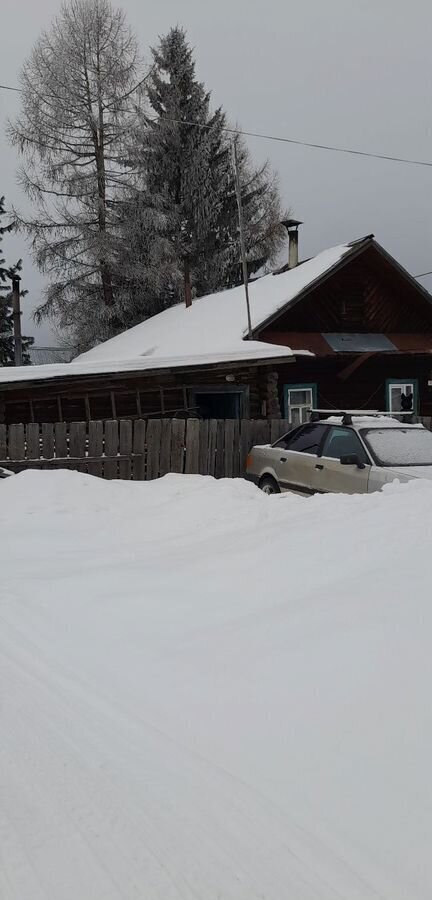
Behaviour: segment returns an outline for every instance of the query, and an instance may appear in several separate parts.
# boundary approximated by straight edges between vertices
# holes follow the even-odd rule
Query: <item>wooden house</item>
[[[214,418],[281,416],[295,422],[304,421],[312,404],[327,408],[346,407],[386,409],[397,412],[404,406],[421,415],[432,415],[432,297],[370,236],[326,251],[300,264],[296,258],[297,231],[294,227],[289,265],[250,284],[251,340],[248,335],[245,292],[243,286],[194,300],[192,307],[178,305],[100,345],[69,363],[0,370],[0,420],[6,423],[190,415]]]

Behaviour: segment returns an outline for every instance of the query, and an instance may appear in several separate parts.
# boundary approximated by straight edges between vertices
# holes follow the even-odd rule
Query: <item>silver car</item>
[[[352,494],[378,491],[386,484],[395,480],[402,482],[420,478],[432,480],[432,433],[420,424],[406,424],[383,414],[375,413],[366,415],[347,412],[329,416],[327,412],[312,411],[311,421],[292,430],[272,445],[255,446],[248,455],[246,477],[268,494],[290,491],[305,495],[317,493],[338,492]]]

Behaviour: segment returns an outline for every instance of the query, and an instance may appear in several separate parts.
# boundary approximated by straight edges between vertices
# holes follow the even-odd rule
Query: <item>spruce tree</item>
[[[193,54],[182,28],[176,27],[167,34],[153,51],[154,64],[146,86],[148,107],[134,136],[130,162],[139,174],[142,192],[135,202],[150,211],[158,206],[161,224],[159,234],[170,253],[163,291],[154,290],[151,295],[141,290],[138,302],[134,304],[135,316],[142,318],[176,302],[240,283],[241,275],[237,206],[232,155],[232,139],[226,129],[226,117],[222,109],[210,110],[210,94],[196,78]],[[253,274],[275,259],[284,234],[280,224],[282,215],[277,184],[266,165],[259,169],[253,166],[244,142],[238,140],[249,271]],[[133,227],[134,215],[126,217],[127,228]],[[135,232],[135,247],[140,245],[139,233]]]
[[[6,267],[1,248],[3,236],[13,230],[13,222],[2,226],[1,221],[5,213],[5,198],[0,196],[0,366],[7,366],[14,365],[14,344],[13,325],[12,304],[11,283],[13,276],[22,270],[22,260],[18,261],[14,266]],[[28,348],[33,341],[29,338],[23,338],[23,362],[27,365],[30,361],[28,353]],[[23,291],[20,296],[24,296],[28,292]]]

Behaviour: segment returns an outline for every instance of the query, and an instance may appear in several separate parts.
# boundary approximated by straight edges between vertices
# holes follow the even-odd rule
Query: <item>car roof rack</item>
[[[347,425],[352,425],[352,417],[384,417],[409,416],[413,416],[413,411],[394,412],[374,410],[356,409],[310,409],[310,422],[318,422],[330,416],[342,416],[342,424]]]

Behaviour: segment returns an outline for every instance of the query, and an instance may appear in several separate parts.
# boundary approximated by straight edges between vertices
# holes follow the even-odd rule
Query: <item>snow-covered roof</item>
[[[261,342],[247,342],[247,316],[244,287],[240,286],[196,299],[189,309],[183,304],[179,304],[153,317],[83,354],[71,363],[73,367],[85,361],[123,360],[144,357],[154,360],[164,358],[216,354],[239,353],[248,358],[252,347],[258,356],[267,357],[274,352],[275,346]],[[269,274],[252,282],[249,287],[252,326],[254,330],[295,300],[297,296],[341,261],[344,256],[353,251],[353,244],[344,244],[324,251],[296,268],[276,275]],[[278,356],[283,355],[283,349],[279,347]]]
[[[311,355],[307,350],[296,350],[294,354],[290,348],[247,338],[247,316],[244,287],[240,286],[193,300],[190,309],[182,303],[170,308],[66,363],[14,368],[6,367],[0,369],[0,383],[7,383],[125,372],[146,371],[165,368],[184,368],[235,362],[255,362],[267,360],[293,359],[294,355]],[[254,331],[292,303],[307,289],[327,274],[357,247],[360,241],[327,249],[294,269],[264,276],[252,282],[249,287],[252,327]]]
[[[221,363],[250,362],[277,359],[293,358],[294,354],[289,348],[253,341],[246,341],[243,347],[234,346],[231,350],[228,346],[225,350],[185,356],[171,356],[167,357],[141,356],[131,358],[107,359],[87,359],[87,353],[72,363],[16,367],[0,367],[0,384],[19,382],[44,380],[65,377],[90,376],[95,375],[158,370],[159,369],[197,367],[215,365]]]

